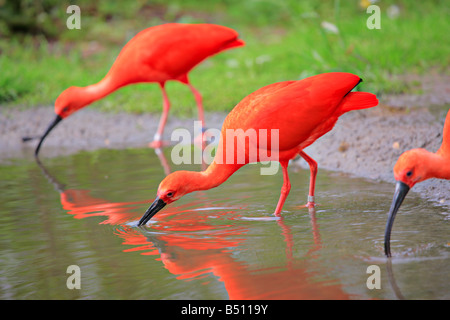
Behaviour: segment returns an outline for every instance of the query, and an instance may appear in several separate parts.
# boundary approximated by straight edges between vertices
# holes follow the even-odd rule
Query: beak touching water
[[[408,185],[400,181],[397,181],[394,195],[392,203],[390,208],[387,222],[385,230],[385,239],[384,241],[385,253],[387,257],[391,257],[390,246],[390,238],[391,232],[396,214],[403,201],[407,194],[410,189]]]
[[[35,150],[35,157],[37,157],[41,146],[43,142],[46,137],[51,131],[62,119],[62,117],[58,115],[56,115],[56,117],[53,121],[48,127],[44,134],[40,137],[24,137],[21,139],[25,142],[31,140],[38,139],[40,138],[39,144]]]
[[[37,157],[41,146],[43,142],[46,137],[51,131],[62,119],[63,118],[58,115],[56,115],[56,117],[52,123],[50,123],[50,124],[43,136],[42,136],[40,141],[35,151],[35,157]]]
[[[145,224],[158,212],[167,204],[157,196],[156,198],[149,208],[147,210],[143,216],[140,220],[138,224],[138,226],[141,226]]]

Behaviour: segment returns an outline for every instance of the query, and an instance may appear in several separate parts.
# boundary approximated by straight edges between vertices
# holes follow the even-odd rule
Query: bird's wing
[[[277,83],[261,88],[245,98],[232,110],[223,125],[231,129],[241,128],[244,130],[251,129],[279,129],[280,145],[280,150],[287,150],[296,147],[306,140],[314,133],[315,139],[332,129],[322,125],[325,121],[332,127],[337,120],[337,109],[344,96],[350,92],[361,80],[358,76],[347,73],[325,73],[298,81],[290,81]],[[323,133],[317,132],[318,127]]]
[[[237,40],[238,34],[235,30],[222,26],[211,24],[186,24],[170,23],[149,28],[142,31],[130,40],[122,50],[116,60],[110,72],[119,72],[129,77],[135,77],[134,82],[145,81],[158,81],[165,80],[186,79],[186,74],[199,63],[205,59],[221,51],[243,45],[242,41]]]

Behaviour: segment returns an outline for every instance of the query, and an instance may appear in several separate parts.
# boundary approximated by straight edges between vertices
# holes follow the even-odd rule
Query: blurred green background
[[[112,1],[0,0],[0,107],[27,108],[40,105],[51,106],[59,94],[68,86],[85,86],[99,81],[108,71],[122,47],[140,30],[155,25],[170,22],[223,24],[237,30],[247,46],[224,52],[205,61],[190,73],[191,82],[203,94],[206,111],[228,111],[246,95],[263,86],[278,81],[299,79],[322,72],[343,71],[356,73],[365,80],[358,89],[373,92],[379,95],[414,91],[418,84],[400,80],[398,75],[438,73],[447,73],[450,54],[448,1],[402,1],[398,0],[373,2],[381,8],[381,29],[368,29],[366,23],[371,14],[365,12],[370,0],[325,1],[235,0]],[[161,112],[162,103],[160,90],[156,84],[139,84],[120,89],[106,98],[93,104],[102,111]],[[189,89],[177,82],[169,82],[167,88],[173,107],[170,111],[179,116],[196,116],[195,101]],[[70,4],[77,4],[81,10],[81,29],[68,29],[65,24],[70,15],[66,11]]]

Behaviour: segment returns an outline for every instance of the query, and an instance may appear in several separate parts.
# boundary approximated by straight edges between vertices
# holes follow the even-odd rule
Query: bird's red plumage
[[[264,87],[254,92],[242,100],[227,116],[222,127],[222,139],[225,135],[225,129],[254,129],[258,131],[262,129],[279,129],[279,150],[284,152],[291,151],[300,150],[311,144],[318,138],[332,129],[338,118],[343,113],[351,110],[376,106],[378,102],[375,95],[370,93],[360,93],[359,99],[353,99],[359,103],[346,102],[346,95],[361,81],[358,76],[348,73],[322,73],[299,81],[289,81],[272,84]]]
[[[243,45],[242,41],[238,39],[238,33],[234,30],[223,26],[211,24],[191,24],[169,23],[148,28],[140,32],[127,43],[120,53],[107,76],[121,81],[124,85],[137,82],[164,82],[170,80],[179,80],[186,83],[188,72],[203,60],[223,50]]]

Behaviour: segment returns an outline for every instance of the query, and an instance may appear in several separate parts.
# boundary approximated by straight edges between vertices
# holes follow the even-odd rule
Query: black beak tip
[[[138,227],[140,227],[144,225],[158,212],[167,204],[157,196],[154,201],[139,221],[138,223]]]
[[[386,243],[385,241],[385,247],[384,245],[385,253],[385,254],[387,258],[391,258],[390,243]]]
[[[50,123],[50,124],[45,132],[40,139],[40,140],[35,150],[35,156],[37,159],[39,151],[43,142],[46,137],[57,124],[63,119],[61,116],[57,115],[56,116],[52,123]]]
[[[145,214],[143,217],[142,216],[137,225],[139,227],[140,227],[146,224],[150,219],[146,220],[145,218]]]
[[[385,251],[385,255],[389,258],[391,257],[390,242],[391,231],[392,229],[396,214],[408,192],[409,192],[410,188],[408,185],[400,181],[397,181],[394,194],[387,221],[385,231],[384,247]]]

